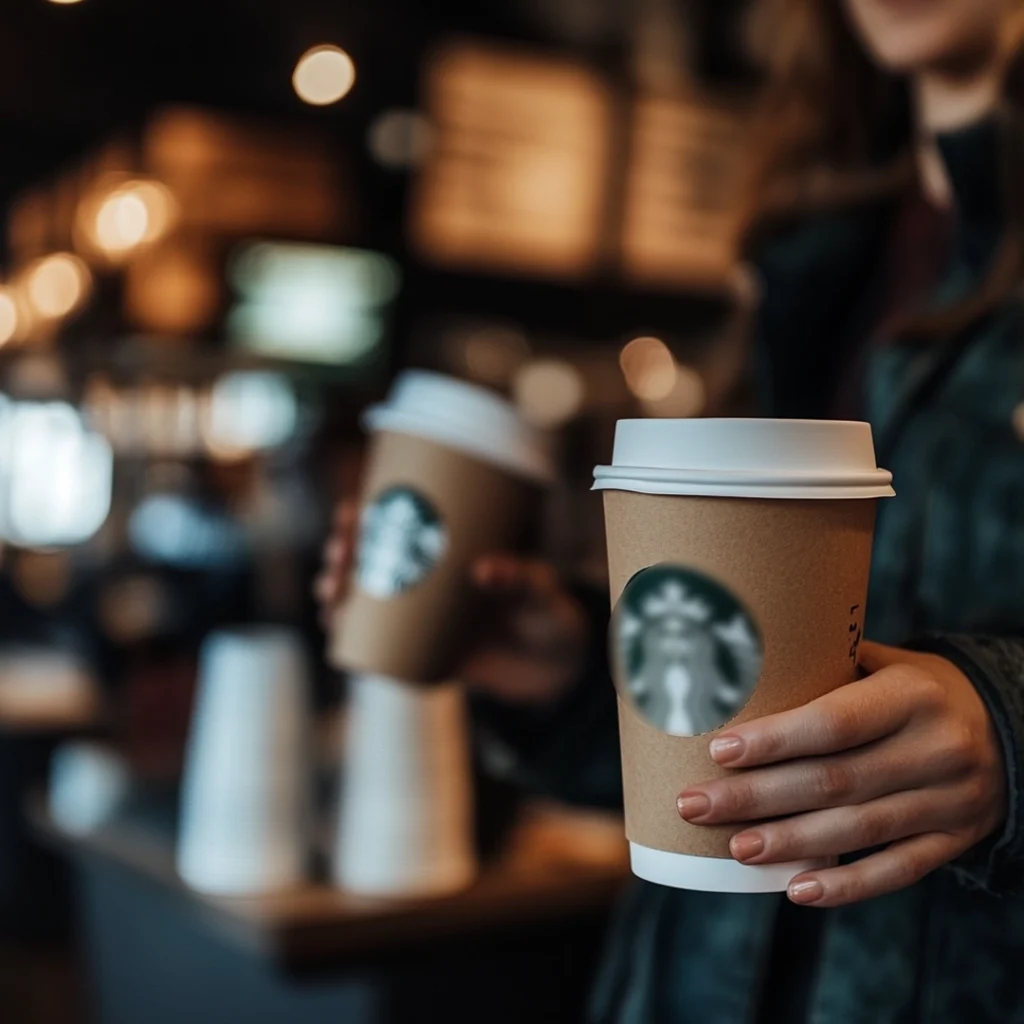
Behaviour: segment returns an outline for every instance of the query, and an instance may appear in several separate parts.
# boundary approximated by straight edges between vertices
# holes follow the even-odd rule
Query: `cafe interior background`
[[[556,439],[562,478],[546,499],[542,549],[569,576],[601,584],[605,569],[600,504],[587,492],[592,465],[606,460],[617,417],[718,415],[746,408],[743,368],[757,287],[734,268],[733,236],[753,100],[773,41],[770,4],[719,0],[350,0],[16,0],[0,8],[0,249],[0,1020],[34,1022],[578,1020],[609,914],[626,878],[621,820],[524,794],[502,777],[500,757],[480,743],[474,760],[480,872],[469,888],[432,899],[371,898],[343,891],[327,872],[346,716],[345,681],[328,667],[311,586],[335,501],[356,491],[365,444],[359,415],[406,366],[433,369],[498,391]],[[307,881],[288,892],[238,898],[195,892],[174,872],[179,786],[204,640],[220,629],[266,624],[300,637],[308,657],[317,824]]]

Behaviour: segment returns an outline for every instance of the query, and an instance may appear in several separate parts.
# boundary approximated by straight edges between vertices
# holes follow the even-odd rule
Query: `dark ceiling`
[[[524,27],[504,2],[476,3],[449,0],[427,4],[406,0],[86,0],[69,6],[38,0],[4,0],[0,7],[0,201],[88,144],[140,120],[146,111],[164,102],[200,103],[300,122],[325,124],[340,134],[363,129],[366,119],[382,107],[414,100],[419,56],[426,41],[445,30],[484,31],[493,34],[518,34]],[[356,61],[359,77],[354,93],[334,109],[304,108],[291,91],[290,77],[296,58],[309,46],[330,41],[347,48]]]
[[[452,31],[528,39],[536,43],[584,51],[589,58],[614,62],[642,0],[223,0],[87,0],[66,6],[41,0],[1,0],[0,13],[0,204],[18,189],[112,131],[139,121],[147,110],[165,102],[199,103],[325,126],[342,137],[353,131],[362,139],[367,121],[377,110],[414,101],[421,53],[436,36]],[[345,47],[355,59],[359,77],[353,93],[335,108],[305,108],[290,91],[290,73],[298,56],[309,46],[328,41]],[[744,0],[678,0],[696,18],[702,35],[713,42],[727,32]]]

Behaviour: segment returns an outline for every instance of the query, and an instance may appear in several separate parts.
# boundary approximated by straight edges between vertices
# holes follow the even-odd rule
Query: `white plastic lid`
[[[415,370],[403,372],[396,380],[385,402],[372,407],[364,415],[364,424],[371,430],[384,430],[425,437],[497,465],[517,475],[542,483],[550,483],[555,475],[548,439],[544,433],[524,421],[512,404],[490,391],[454,378],[431,372]]]
[[[734,419],[648,419],[618,421],[612,465],[596,467],[594,490],[621,490],[652,494],[811,499],[852,499],[892,497],[892,474],[877,467],[870,425],[862,422],[810,420]]]

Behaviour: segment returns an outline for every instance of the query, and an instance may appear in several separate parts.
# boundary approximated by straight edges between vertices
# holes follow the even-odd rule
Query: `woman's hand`
[[[748,770],[686,789],[679,797],[679,813],[692,824],[761,822],[733,836],[730,849],[736,860],[753,865],[846,854],[882,845],[887,847],[851,864],[800,874],[789,886],[789,898],[797,903],[828,907],[855,902],[907,887],[991,835],[1002,823],[1007,811],[1003,758],[988,712],[970,681],[950,662],[940,657],[866,643],[860,647],[860,666],[872,674],[802,707],[735,726],[711,741],[711,756],[719,765]]]
[[[546,703],[564,693],[580,675],[587,651],[589,628],[584,608],[563,587],[556,571],[546,563],[497,553],[480,558],[471,568],[471,580],[479,595],[480,629],[456,675],[474,689],[513,703]],[[332,533],[324,548],[324,566],[313,587],[327,629],[345,598],[351,576],[358,520],[358,505],[343,501],[336,510]]]

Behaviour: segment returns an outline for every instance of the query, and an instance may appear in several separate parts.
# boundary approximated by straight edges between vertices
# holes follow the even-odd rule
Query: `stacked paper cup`
[[[334,866],[337,883],[353,891],[393,896],[439,895],[465,886],[475,874],[467,729],[463,693],[452,680],[473,630],[474,600],[470,567],[481,554],[514,549],[552,472],[545,438],[521,420],[513,406],[490,392],[434,373],[410,372],[399,377],[387,401],[367,414],[372,440],[352,586],[332,632],[331,661],[351,673],[351,704]]]
[[[351,680],[346,766],[335,858],[335,875],[346,888],[368,894],[434,895],[461,889],[474,878],[476,867],[464,693],[458,683],[429,686],[412,685],[383,677],[364,675]]]
[[[199,891],[222,895],[256,894],[296,885],[304,878],[308,848],[309,804],[311,788],[308,754],[311,741],[306,660],[300,639],[289,631],[273,627],[215,633],[205,643],[201,659],[199,688],[189,740],[182,797],[178,868],[183,881]]]

